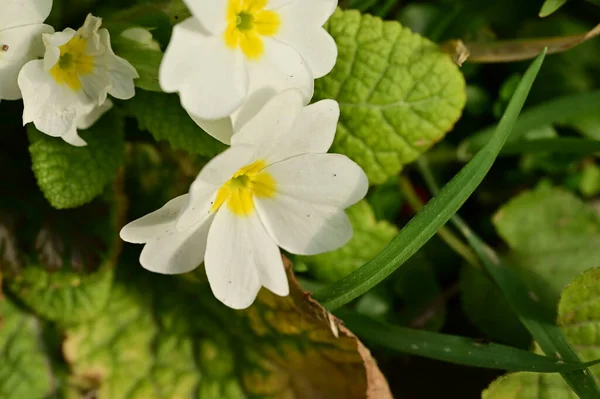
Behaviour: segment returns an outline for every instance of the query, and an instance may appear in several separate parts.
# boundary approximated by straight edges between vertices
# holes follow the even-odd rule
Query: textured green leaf
[[[41,212],[41,220],[16,220],[15,224],[32,232],[29,236],[17,236],[16,247],[23,263],[17,271],[7,275],[7,289],[43,318],[64,323],[80,322],[95,316],[108,303],[113,277],[113,268],[120,249],[120,239],[114,232],[118,230],[119,219],[123,211],[122,201],[111,190],[107,194],[91,203],[76,210]],[[0,217],[0,228],[3,223]]]
[[[398,174],[404,165],[416,160],[418,156],[444,137],[458,119],[466,101],[465,83],[462,75],[448,55],[442,53],[437,45],[392,21],[384,22],[379,18],[353,11],[337,11],[325,27],[337,42],[339,54],[337,64],[331,73],[316,82],[315,99],[334,98],[340,103],[341,113],[338,130],[332,151],[346,154],[361,165],[366,172],[372,184],[379,184]]]
[[[311,272],[320,280],[327,282],[336,281],[354,271],[377,254],[394,238],[398,231],[395,226],[385,221],[377,221],[369,204],[363,200],[347,210],[354,232],[352,239],[344,246],[338,250],[310,257],[299,257],[309,268]]]
[[[49,396],[54,390],[50,366],[45,355],[41,339],[40,323],[35,317],[21,310],[0,295],[0,398],[7,399],[42,398]]]
[[[526,372],[519,372],[506,375],[499,378],[492,383],[482,394],[482,399],[578,399],[578,397],[558,374],[545,374]]]
[[[158,79],[158,73],[163,54],[158,43],[154,39],[149,31],[140,27],[131,27],[112,37],[112,47],[116,54],[130,62],[135,68],[139,74],[139,78],[134,80],[135,85],[143,90],[160,92],[161,90]]]
[[[38,131],[31,125],[28,130],[30,145],[29,149],[33,163],[32,167],[39,186],[50,204],[57,209],[74,208],[88,203],[103,192],[104,188],[110,183],[114,181],[118,170],[124,160],[124,142],[122,122],[114,112],[109,112],[88,130],[80,132],[81,137],[89,144],[84,147],[75,147],[68,144],[61,139],[48,136]]]
[[[149,131],[157,141],[168,141],[173,148],[186,150],[191,153],[199,154],[207,157],[211,157],[226,149],[225,145],[219,142],[203,131],[182,108],[178,96],[173,94],[154,93],[139,90],[134,98],[125,103],[131,114],[137,118],[140,129]]]
[[[558,322],[571,344],[581,356],[583,360],[590,361],[600,358],[600,305],[600,268],[593,268],[578,276],[563,292],[558,308]],[[483,399],[576,399],[577,395],[571,391],[566,383],[557,375],[550,375],[534,373],[516,373],[506,375],[494,381],[482,395]],[[590,368],[597,380],[600,376],[600,366],[594,366]]]
[[[532,191],[521,194],[502,207],[493,218],[494,224],[499,234],[508,244],[511,250],[511,263],[517,266],[520,274],[539,298],[553,309],[557,302],[561,291],[574,277],[586,269],[600,265],[600,218],[593,209],[571,193],[563,189],[542,184]]]
[[[73,373],[68,389],[103,399],[201,398],[206,399],[280,398],[302,398],[325,397],[391,399],[385,380],[375,381],[382,377],[368,354],[357,340],[341,326],[337,320],[308,298],[292,280],[291,296],[283,299],[263,290],[254,306],[244,311],[232,311],[216,301],[205,283],[189,279],[152,275],[137,268],[130,270],[123,264],[118,273],[111,294],[111,299],[99,316],[90,322],[68,327],[63,351]],[[367,396],[367,389],[372,389],[376,396]]]

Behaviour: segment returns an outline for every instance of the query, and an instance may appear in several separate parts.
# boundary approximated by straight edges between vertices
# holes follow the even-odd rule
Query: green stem
[[[466,261],[470,265],[479,269],[480,265],[477,255],[472,251],[470,247],[463,243],[457,236],[453,234],[451,230],[446,227],[441,227],[437,233],[442,240],[454,251]],[[401,175],[399,179],[399,184],[407,202],[416,214],[425,206],[416,193],[410,179],[405,175]]]

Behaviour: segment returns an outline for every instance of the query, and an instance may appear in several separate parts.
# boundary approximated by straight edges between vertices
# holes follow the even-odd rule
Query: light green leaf
[[[600,265],[600,219],[593,209],[571,193],[563,189],[542,184],[532,191],[521,194],[502,207],[492,219],[499,234],[508,244],[511,250],[510,258],[524,280],[541,300],[552,308],[556,305],[561,291],[574,277],[586,269]]]
[[[336,66],[331,73],[316,82],[315,99],[334,98],[340,103],[341,114],[336,137],[332,151],[348,155],[365,169],[371,184],[379,184],[398,174],[403,166],[417,159],[419,155],[444,137],[458,119],[466,101],[465,83],[462,75],[449,56],[442,53],[437,45],[392,21],[384,22],[379,18],[353,11],[337,10],[325,27],[337,42],[339,54]]]
[[[600,307],[600,268],[594,268],[587,271],[577,277],[564,291],[558,306],[558,322],[571,344],[577,351],[583,360],[588,361],[600,358]],[[553,375],[533,373],[514,373],[501,377],[492,383],[487,390],[483,392],[482,399],[574,399],[578,398],[558,375]],[[600,378],[600,366],[594,366],[590,368],[596,379]]]
[[[162,92],[158,80],[158,73],[163,54],[159,44],[148,30],[140,27],[131,27],[124,30],[117,35],[113,36],[111,40],[113,49],[117,55],[129,61],[135,68],[139,74],[139,78],[134,80],[135,85],[144,90]]]
[[[584,360],[600,359],[600,317],[600,268],[593,268],[578,276],[563,292],[558,307],[558,323],[561,327],[572,344]],[[596,379],[600,379],[600,367],[591,367]]]
[[[47,200],[57,209],[74,208],[88,203],[101,194],[106,186],[115,180],[119,168],[124,160],[124,140],[122,122],[114,112],[109,112],[88,130],[80,132],[81,137],[89,144],[84,147],[74,147],[60,139],[43,134],[30,125],[28,129],[30,144],[29,150],[32,158],[33,170],[39,186]]]
[[[141,267],[121,264],[106,308],[95,319],[83,324],[68,326],[63,351],[72,373],[69,390],[81,392],[103,399],[199,398],[204,399],[281,398],[309,398],[313,397],[391,399],[385,380],[376,381],[381,376],[370,355],[361,352],[361,344],[339,324],[337,320],[308,298],[295,281],[291,279],[291,295],[283,298],[263,290],[254,305],[245,311],[233,311],[215,300],[207,284],[190,275],[188,279],[160,276],[143,271]],[[375,396],[367,396],[368,389],[379,393]],[[367,372],[376,378],[367,382]]]
[[[138,90],[136,96],[125,103],[130,113],[137,118],[140,129],[149,131],[157,141],[168,141],[173,148],[186,150],[191,153],[199,154],[208,157],[212,157],[224,150],[226,147],[201,129],[182,108],[178,96],[173,94],[156,93]]]
[[[9,291],[42,318],[63,323],[80,322],[94,317],[108,302],[113,278],[113,270],[120,247],[120,239],[114,231],[118,231],[118,221],[123,215],[123,201],[111,190],[106,195],[90,204],[75,210],[61,211],[38,209],[39,217],[33,220],[24,217],[16,223],[31,234],[25,237],[21,234],[16,234],[16,249],[20,251],[19,258],[25,260],[16,273],[11,273],[6,276],[6,285]],[[36,243],[32,248],[31,242]]]
[[[579,398],[567,385],[560,375],[556,374],[545,374],[526,372],[519,372],[503,376],[494,381],[482,394],[482,399],[577,399]]]
[[[543,17],[547,17],[555,12],[565,4],[567,0],[545,0],[545,1],[539,13],[539,16],[543,18]]]
[[[41,342],[41,327],[39,321],[32,315],[26,313],[10,302],[7,298],[0,295],[0,398],[7,399],[38,398],[48,397],[55,389],[48,360],[44,354],[45,350]]]
[[[352,239],[344,246],[338,250],[310,257],[299,257],[309,268],[311,272],[321,281],[330,282],[336,281],[354,271],[381,251],[394,237],[398,231],[395,226],[385,221],[377,221],[369,204],[363,200],[347,210],[354,232]]]

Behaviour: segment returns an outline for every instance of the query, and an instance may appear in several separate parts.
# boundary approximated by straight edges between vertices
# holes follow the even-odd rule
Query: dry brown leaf
[[[599,35],[600,33],[600,23],[592,29],[584,34],[559,37],[551,37],[535,39],[528,39],[512,40],[489,42],[464,42],[461,40],[451,40],[446,42],[441,45],[442,50],[451,55],[455,63],[461,66],[465,61],[477,63],[499,63],[521,61],[535,58],[546,46],[548,49],[548,54],[551,54],[563,52]]]

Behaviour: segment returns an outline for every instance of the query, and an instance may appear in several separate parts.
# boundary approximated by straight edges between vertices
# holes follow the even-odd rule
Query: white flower
[[[79,121],[88,114],[105,103],[108,94],[120,99],[130,99],[135,93],[133,79],[138,77],[135,68],[125,60],[115,55],[111,48],[109,33],[106,29],[100,29],[101,19],[88,15],[83,27],[76,31],[69,28],[57,33],[44,35],[43,40],[46,47],[44,59],[31,61],[24,66],[18,77],[18,83],[23,95],[24,106],[23,123],[33,122],[38,130],[55,137],[71,137]]]
[[[291,253],[309,255],[330,251],[342,246],[352,237],[352,228],[344,210],[364,197],[368,188],[367,177],[360,167],[344,155],[326,153],[333,142],[339,111],[339,105],[333,100],[324,100],[305,107],[302,94],[295,89],[284,92],[270,100],[258,114],[233,136],[231,147],[210,161],[202,170],[191,187],[190,193],[173,199],[162,208],[125,226],[120,234],[125,241],[146,244],[139,259],[142,266],[151,271],[167,274],[185,273],[195,268],[204,261],[209,282],[214,295],[231,308],[244,308],[251,305],[262,285],[281,297],[287,295],[289,288],[278,246]]]
[[[52,0],[3,0],[0,4],[0,99],[13,100],[21,99],[21,94],[17,82],[19,71],[28,62],[43,55],[44,51],[41,34],[54,32],[52,27],[43,23],[50,13],[52,6]]]
[[[237,128],[229,117],[246,102],[253,105],[244,111],[247,115],[241,118],[246,121],[253,115],[274,95],[290,88],[296,88],[301,91],[306,105],[313,95],[314,80],[330,72],[337,57],[337,48],[333,39],[322,27],[336,8],[337,0],[184,0],[192,13],[192,17],[175,26],[171,40],[162,62],[159,75],[161,87],[167,92],[179,92],[183,106],[194,119],[212,135],[225,143],[229,143],[232,132]]]
[[[102,116],[114,106],[110,99],[107,99],[102,105],[98,106],[96,104],[86,105],[81,114],[79,114],[73,127],[69,130],[70,131],[61,137],[66,142],[74,146],[86,146],[87,144],[78,134],[78,130],[84,130],[90,128]]]

